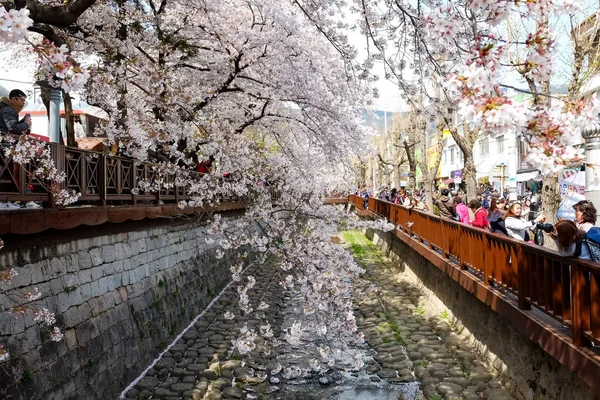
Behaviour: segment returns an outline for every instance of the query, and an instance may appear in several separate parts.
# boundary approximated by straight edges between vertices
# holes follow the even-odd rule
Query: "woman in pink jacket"
[[[469,215],[468,208],[463,202],[461,197],[460,196],[456,196],[452,198],[455,205],[455,208],[456,212],[460,218],[460,222],[461,222],[468,225],[471,223]]]

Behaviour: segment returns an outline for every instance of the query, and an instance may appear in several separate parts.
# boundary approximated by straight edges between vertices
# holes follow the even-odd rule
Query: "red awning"
[[[37,134],[33,133],[31,133],[27,135],[35,139],[43,141],[49,142],[49,137],[47,136]]]
[[[454,183],[454,179],[448,179],[443,181],[442,180],[443,184],[449,185],[447,184]]]

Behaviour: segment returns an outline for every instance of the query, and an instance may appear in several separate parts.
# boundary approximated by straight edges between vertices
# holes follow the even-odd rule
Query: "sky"
[[[34,82],[35,58],[22,47],[16,56],[11,50],[7,50],[7,45],[0,43],[0,85],[8,90],[25,85],[29,86]],[[373,108],[377,110],[397,112],[408,110],[407,103],[401,99],[401,94],[396,84],[384,78],[383,62],[377,62],[371,72],[380,78],[373,86],[378,89],[379,97],[374,100]],[[568,69],[569,70],[570,57],[564,55],[569,53],[570,43],[566,33],[569,29],[569,21],[567,16],[563,16],[554,24],[561,33],[558,37],[556,56],[557,67],[555,69],[559,72],[554,77],[554,82],[563,83],[569,79]],[[366,40],[359,32],[348,32],[349,43],[357,49],[360,58],[366,58]],[[584,0],[580,3],[581,10],[580,21],[586,15],[590,14],[599,7],[595,0]],[[526,88],[526,84],[514,73],[506,73],[506,84]],[[351,20],[354,16],[349,16],[347,20]]]

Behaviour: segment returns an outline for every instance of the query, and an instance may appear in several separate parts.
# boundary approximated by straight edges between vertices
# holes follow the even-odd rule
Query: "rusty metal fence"
[[[449,262],[478,278],[483,285],[497,289],[499,293],[512,295],[521,310],[528,310],[534,307],[571,329],[573,343],[580,347],[600,342],[600,265],[593,262],[559,256],[557,252],[535,245],[517,241],[511,238],[430,214],[376,199],[368,199],[368,210],[394,223],[399,231]],[[363,211],[363,200],[358,196],[351,194],[347,200],[358,209]]]

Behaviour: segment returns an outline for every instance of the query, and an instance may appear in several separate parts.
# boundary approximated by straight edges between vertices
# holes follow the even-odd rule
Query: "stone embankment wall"
[[[524,400],[545,399],[549,400],[598,399],[600,394],[596,393],[573,373],[512,326],[505,320],[430,262],[390,233],[369,230],[365,233],[379,247],[403,270],[403,275],[420,287],[430,304],[438,304],[438,311],[451,310],[450,317],[461,335],[473,350],[481,354],[490,369],[495,371],[506,390],[517,399]]]
[[[12,359],[0,364],[0,399],[115,399],[126,384],[133,380],[178,333],[217,295],[230,279],[228,255],[218,261],[215,256],[214,245],[208,246],[206,228],[179,224],[150,229],[77,240],[66,243],[0,252],[0,268],[13,266],[18,273],[8,290],[4,287],[0,293],[0,343],[7,344]],[[51,342],[44,327],[34,321],[31,313],[18,319],[7,310],[22,301],[22,292],[38,287],[43,297],[34,303],[56,313],[57,325],[65,334],[61,342]]]

